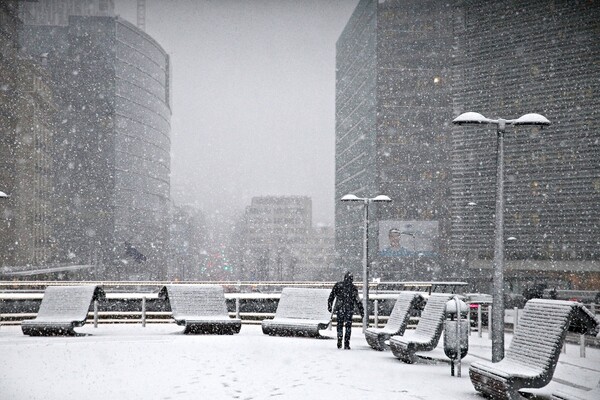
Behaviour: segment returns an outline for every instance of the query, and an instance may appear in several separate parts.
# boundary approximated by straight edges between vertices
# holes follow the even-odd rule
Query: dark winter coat
[[[335,312],[337,313],[341,311],[345,314],[353,315],[356,306],[361,316],[364,315],[363,306],[360,301],[357,288],[353,283],[353,278],[351,274],[347,273],[346,274],[343,281],[337,282],[334,286],[328,299],[328,309],[331,313],[333,303],[335,299]]]

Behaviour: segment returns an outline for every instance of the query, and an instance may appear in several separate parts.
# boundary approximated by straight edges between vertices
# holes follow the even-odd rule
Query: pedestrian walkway
[[[279,398],[284,399],[330,398],[357,399],[485,399],[474,390],[468,377],[468,366],[475,360],[491,358],[491,345],[486,333],[479,339],[476,333],[470,336],[470,353],[462,362],[462,377],[450,377],[450,368],[441,343],[437,349],[425,354],[428,358],[411,365],[400,362],[389,351],[380,352],[370,349],[359,328],[353,329],[352,350],[337,350],[334,330],[324,332],[329,338],[323,339],[264,336],[259,325],[244,325],[237,336],[181,335],[182,328],[174,324],[151,324],[144,327],[132,324],[83,326],[80,331],[91,335],[74,337],[31,337],[23,335],[19,326],[4,326],[0,328],[0,391],[3,399],[62,399],[66,398],[109,399],[255,399]],[[566,354],[562,354],[552,383],[546,388],[533,391],[538,399],[547,399],[553,389],[592,388],[600,379],[600,349],[587,348],[587,358],[580,358],[578,345],[568,345]],[[511,338],[507,335],[507,346]]]

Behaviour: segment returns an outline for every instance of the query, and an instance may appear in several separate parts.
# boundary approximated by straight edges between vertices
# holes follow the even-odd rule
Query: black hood
[[[344,275],[344,282],[348,283],[352,283],[353,281],[353,275],[350,271],[346,271]]]

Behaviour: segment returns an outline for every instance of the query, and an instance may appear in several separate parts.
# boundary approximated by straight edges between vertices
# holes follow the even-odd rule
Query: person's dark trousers
[[[353,312],[346,312],[341,310],[337,312],[337,347],[340,348],[342,347],[342,338],[343,340],[345,349],[350,349],[350,340],[351,336],[352,324]],[[345,335],[344,337],[343,330],[345,327]]]

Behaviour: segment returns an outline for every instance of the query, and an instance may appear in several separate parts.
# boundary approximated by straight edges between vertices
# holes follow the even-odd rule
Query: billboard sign
[[[383,257],[411,257],[420,256],[429,257],[437,255],[438,249],[439,227],[438,221],[421,221],[383,220],[379,222],[379,255]]]

